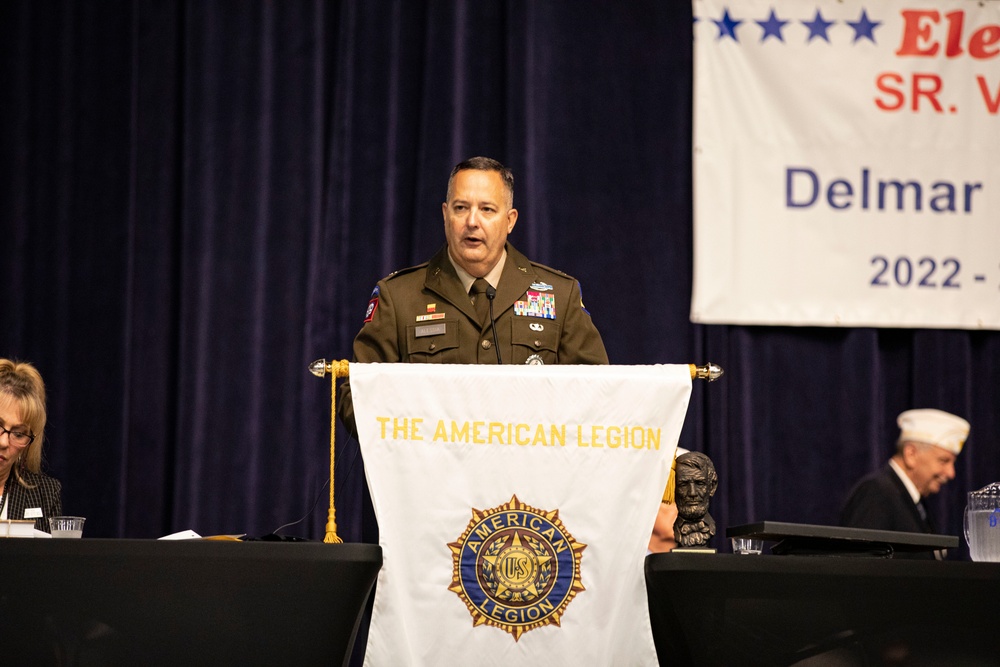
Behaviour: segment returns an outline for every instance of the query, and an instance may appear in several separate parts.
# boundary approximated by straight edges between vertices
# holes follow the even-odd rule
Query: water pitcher
[[[969,546],[972,561],[1000,562],[1000,483],[994,482],[977,491],[969,492],[964,523],[966,540]]]

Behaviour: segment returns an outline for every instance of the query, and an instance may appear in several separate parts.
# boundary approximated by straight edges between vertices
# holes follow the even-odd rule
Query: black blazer
[[[61,494],[61,483],[53,477],[40,473],[34,473],[24,470],[20,470],[20,476],[29,486],[23,485],[12,468],[6,484],[6,499],[7,517],[12,520],[24,519],[26,510],[36,508],[41,510],[42,516],[35,521],[35,528],[50,533],[48,518],[52,516],[58,516],[62,514]]]
[[[840,522],[843,526],[872,529],[921,533],[934,533],[931,522],[922,518],[907,489],[894,470],[887,464],[883,469],[864,478],[857,483],[851,492],[842,510]],[[934,558],[933,552],[916,552],[912,554],[897,554],[897,557]]]

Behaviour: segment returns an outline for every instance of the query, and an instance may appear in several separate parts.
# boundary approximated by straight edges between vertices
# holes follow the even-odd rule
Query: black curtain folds
[[[323,535],[327,497],[330,384],[307,373],[310,360],[348,358],[374,282],[395,269],[425,261],[444,241],[439,207],[452,164],[472,155],[491,155],[514,168],[520,219],[511,241],[532,258],[576,275],[614,364],[717,362],[727,375],[716,384],[696,383],[681,445],[712,456],[722,480],[711,510],[721,527],[763,519],[834,524],[843,496],[858,477],[883,465],[893,449],[896,413],[911,407],[939,407],[967,417],[974,426],[955,481],[930,502],[934,520],[945,533],[960,534],[965,492],[1000,479],[997,451],[1000,332],[979,331],[697,326],[689,321],[692,264],[691,143],[691,8],[684,2],[577,3],[573,2],[138,1],[64,2],[17,0],[0,4],[0,211],[4,259],[0,263],[0,355],[34,361],[49,388],[48,470],[63,481],[65,510],[88,517],[88,536],[155,537],[182,529],[259,536],[305,516],[282,533],[317,539]],[[336,478],[339,534],[349,541],[375,539],[357,445],[340,432]]]

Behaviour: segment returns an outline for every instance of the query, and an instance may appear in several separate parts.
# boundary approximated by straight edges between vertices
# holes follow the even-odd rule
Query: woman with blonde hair
[[[44,384],[40,374],[30,363],[0,359],[0,518],[13,520],[34,519],[36,529],[49,532],[48,517],[61,515],[61,485],[59,481],[41,472],[43,438],[46,419],[46,400]]]

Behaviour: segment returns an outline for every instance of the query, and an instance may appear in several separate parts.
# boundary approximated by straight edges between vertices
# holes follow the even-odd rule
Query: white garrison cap
[[[911,409],[900,414],[897,419],[897,423],[901,431],[900,436],[900,442],[909,441],[925,443],[938,446],[956,455],[960,453],[970,430],[970,424],[964,419],[955,415],[936,409]]]

